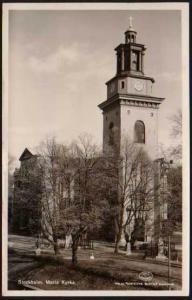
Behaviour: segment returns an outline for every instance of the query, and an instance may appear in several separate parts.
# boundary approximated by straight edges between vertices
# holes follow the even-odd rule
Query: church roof
[[[26,147],[25,149],[21,155],[19,159],[21,161],[29,159],[34,156]]]

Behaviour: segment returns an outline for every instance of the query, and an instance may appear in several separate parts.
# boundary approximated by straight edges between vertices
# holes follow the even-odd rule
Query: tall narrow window
[[[139,71],[139,52],[137,51],[133,51],[132,54],[132,69],[136,71]]]
[[[134,138],[136,143],[145,143],[145,126],[143,122],[141,121],[136,121],[134,131]]]
[[[124,81],[121,81],[121,88],[124,89],[125,85]]]
[[[121,72],[121,57],[120,52],[117,57],[117,72]]]

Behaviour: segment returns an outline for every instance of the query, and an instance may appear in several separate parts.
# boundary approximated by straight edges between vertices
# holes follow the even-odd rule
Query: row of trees
[[[171,168],[168,173],[168,184],[169,188],[168,201],[169,208],[168,218],[172,221],[171,224],[174,230],[182,230],[182,110],[177,110],[179,111],[170,118],[172,126],[170,137],[175,141],[174,146],[170,147],[168,156],[175,161],[174,167]]]
[[[63,238],[67,235],[72,235],[72,252],[73,262],[76,263],[77,259],[77,251],[79,242],[82,236],[86,233],[98,232],[106,223],[106,219],[110,220],[111,228],[108,229],[115,232],[115,253],[118,253],[119,243],[123,234],[128,235],[130,240],[131,234],[126,232],[127,227],[140,212],[143,218],[143,212],[151,209],[152,197],[153,199],[152,171],[153,165],[145,152],[139,147],[125,139],[120,156],[115,152],[110,156],[105,157],[95,144],[90,136],[84,135],[70,145],[64,145],[57,143],[54,138],[46,140],[39,148],[36,158],[35,168],[28,165],[27,172],[21,172],[25,182],[28,182],[24,189],[19,188],[19,192],[23,196],[18,198],[18,206],[22,203],[32,212],[31,219],[29,223],[39,225],[39,230],[43,235],[54,247],[55,254],[59,253],[59,239]],[[40,207],[34,211],[34,203]],[[32,201],[28,201],[29,196]],[[29,206],[33,201],[33,206]],[[29,184],[32,179],[33,183]],[[37,223],[37,218],[40,219]]]
[[[56,143],[55,139],[47,140],[42,146],[39,156],[39,171],[42,175],[42,198],[41,202],[42,208],[42,219],[41,228],[44,236],[54,245],[55,254],[59,252],[58,243],[59,238],[69,235],[72,235],[72,242],[73,262],[76,263],[77,259],[77,254],[78,244],[81,236],[88,231],[92,231],[97,228],[102,224],[104,211],[107,207],[107,202],[101,198],[102,182],[102,176],[100,176],[101,169],[100,164],[101,158],[97,148],[88,136],[84,136],[79,138],[78,142],[74,143],[69,146],[66,146]]]
[[[32,216],[31,224],[35,223],[39,225],[39,230],[43,235],[54,247],[55,254],[59,253],[59,239],[63,238],[67,235],[72,235],[72,257],[73,263],[77,263],[77,251],[80,239],[84,234],[89,233],[98,232],[106,222],[106,220],[110,220],[115,234],[115,253],[118,253],[120,241],[123,234],[126,236],[127,241],[130,241],[132,232],[127,231],[134,219],[144,219],[146,222],[152,208],[154,199],[154,164],[142,148],[125,138],[121,150],[121,155],[116,151],[110,156],[105,157],[95,144],[90,136],[84,135],[70,145],[58,144],[54,138],[46,140],[41,146],[38,151],[37,160],[37,165],[33,174],[33,183],[37,182],[37,185],[28,185],[30,197],[33,201],[28,202],[28,206],[32,202],[38,204],[38,214]],[[168,180],[171,187],[169,195],[172,211],[174,216],[177,208],[181,211],[181,190],[178,186],[181,174],[181,166],[176,169],[172,169],[168,176]],[[181,212],[175,221],[180,222]],[[34,202],[37,197],[38,194],[38,201]],[[32,211],[32,207],[27,207]],[[177,198],[172,196],[176,194]]]

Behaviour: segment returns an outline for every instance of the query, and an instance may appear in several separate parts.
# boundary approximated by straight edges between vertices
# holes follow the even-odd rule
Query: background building
[[[38,165],[38,156],[33,154],[26,148],[22,154],[19,159],[20,163],[20,168],[15,169],[13,183],[14,187],[13,192],[13,197],[11,211],[12,218],[10,220],[10,231],[16,233],[26,235],[33,235],[39,234],[40,229],[41,211],[41,201],[42,191],[41,182],[41,178]]]

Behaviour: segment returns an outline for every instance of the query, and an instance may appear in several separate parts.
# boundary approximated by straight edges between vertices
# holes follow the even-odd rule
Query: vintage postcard
[[[49,3],[3,4],[3,147],[2,256],[2,283],[4,296],[173,296],[187,296],[189,292],[189,93],[189,9],[187,3]]]

